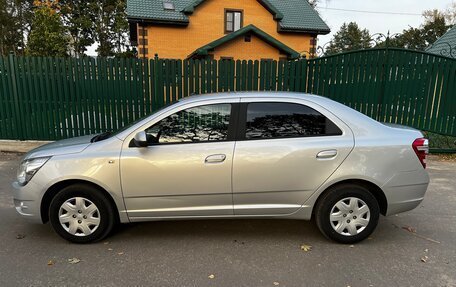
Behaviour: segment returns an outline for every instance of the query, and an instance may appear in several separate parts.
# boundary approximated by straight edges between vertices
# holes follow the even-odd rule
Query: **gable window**
[[[235,32],[236,31],[242,28],[243,24],[243,11],[241,10],[227,10],[229,9],[225,10],[225,33]]]

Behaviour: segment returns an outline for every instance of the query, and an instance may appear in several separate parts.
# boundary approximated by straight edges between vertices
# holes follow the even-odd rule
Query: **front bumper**
[[[21,186],[16,182],[12,183],[13,188],[13,192],[14,204],[16,210],[21,216],[30,220],[38,223],[42,223],[40,208],[41,202],[41,193],[39,187],[31,181],[26,186]]]

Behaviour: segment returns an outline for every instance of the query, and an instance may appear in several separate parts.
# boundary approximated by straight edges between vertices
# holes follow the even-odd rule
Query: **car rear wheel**
[[[56,233],[68,241],[76,243],[86,243],[98,241],[106,237],[111,231],[115,222],[114,209],[108,199],[97,189],[91,186],[81,184],[77,184],[66,187],[55,196],[51,202],[49,210],[49,216],[51,224]]]
[[[376,199],[365,187],[352,184],[346,184],[334,187],[327,191],[318,202],[315,215],[317,225],[322,233],[328,238],[338,242],[347,244],[354,243],[361,241],[368,237],[375,229],[378,223],[380,211],[378,203]]]

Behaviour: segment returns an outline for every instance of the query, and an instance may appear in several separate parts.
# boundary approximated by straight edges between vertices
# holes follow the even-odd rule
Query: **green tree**
[[[446,22],[446,15],[443,13],[436,10],[429,10],[422,13],[425,19],[424,23],[417,28],[411,27],[405,30],[400,34],[390,39],[388,43],[384,42],[379,44],[378,47],[383,47],[387,45],[391,47],[396,47],[417,50],[423,50],[431,44],[433,43],[444,34],[445,34],[449,27]]]
[[[103,57],[110,56],[114,56],[119,53],[123,53],[124,49],[128,47],[127,42],[128,24],[126,16],[126,0],[105,0],[98,6],[96,15],[95,26],[96,39],[99,45],[97,49],[98,55]]]
[[[330,55],[343,52],[362,49],[371,48],[371,37],[368,30],[366,29],[361,30],[358,25],[354,22],[347,23],[349,24],[344,23],[338,32],[336,32],[329,44],[325,52],[326,55]]]
[[[319,1],[320,3],[320,0],[308,0],[309,4],[314,8],[316,8],[318,4]]]
[[[31,29],[28,39],[27,54],[34,56],[68,56],[69,38],[60,17],[59,8],[56,1],[48,1],[35,1],[36,8],[34,10]]]
[[[32,0],[0,0],[0,54],[6,54],[9,52],[13,52],[17,54],[23,54],[26,44],[25,37],[29,32],[32,9]]]
[[[448,24],[451,25],[456,25],[456,2],[452,2],[448,7],[444,13],[445,19],[446,19]]]
[[[100,1],[88,0],[60,0],[61,11],[60,9],[62,20],[71,38],[70,45],[71,53],[76,56],[82,56],[86,51],[88,46],[90,46],[95,43],[95,12]]]

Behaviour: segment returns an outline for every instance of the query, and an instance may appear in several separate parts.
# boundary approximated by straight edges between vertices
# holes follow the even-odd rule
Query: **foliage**
[[[25,35],[29,33],[32,8],[32,0],[0,0],[0,55],[4,55],[10,52],[14,52],[16,54],[23,54],[26,46]]]
[[[427,47],[433,43],[444,34],[448,30],[449,26],[447,25],[446,18],[445,14],[436,10],[424,11],[423,15],[425,18],[425,22],[421,26],[417,28],[411,27],[405,30],[400,34],[390,39],[389,43],[380,43],[379,46],[383,47],[387,45],[391,47],[397,47],[409,49],[419,50],[423,50]]]
[[[23,54],[26,49],[28,54],[37,55],[62,56],[62,55],[83,56],[88,47],[98,42],[98,52],[100,56],[112,56],[129,57],[133,55],[128,45],[128,24],[126,16],[126,0],[106,0],[102,1],[88,0],[0,0],[0,54],[6,54],[11,51],[17,54]]]
[[[449,6],[444,13],[445,19],[446,19],[448,24],[451,25],[456,25],[456,2],[452,2]]]
[[[94,0],[62,0],[62,15],[64,23],[67,28],[72,39],[72,49],[77,56],[83,55],[87,47],[98,41],[98,46],[97,51],[99,56],[105,57],[120,54],[124,55],[126,49],[128,27],[126,12],[126,0],[106,0],[101,2]]]
[[[61,8],[61,14],[62,20],[71,38],[71,51],[75,56],[79,56],[83,55],[87,48],[95,43],[95,35],[94,31],[95,23],[94,24],[95,17],[94,12],[98,4],[98,1],[88,0],[60,0]]]
[[[361,30],[355,22],[348,23],[344,23],[338,32],[334,35],[332,40],[330,42],[328,47],[325,52],[326,55],[330,55],[342,52],[370,48],[371,46],[371,37],[368,30],[366,29]]]
[[[425,136],[425,137],[429,139],[429,144],[431,149],[433,148],[453,150],[456,150],[456,137],[429,132],[423,132]]]
[[[36,7],[33,15],[31,29],[28,39],[28,45],[26,51],[28,55],[37,56],[68,56],[69,40],[66,33],[66,30],[61,20],[59,11],[60,7],[57,1],[43,0],[45,1],[35,1],[34,4]]]
[[[309,4],[314,8],[316,8],[318,4],[319,0],[308,0]]]
[[[123,49],[127,47],[127,40],[128,22],[126,18],[126,0],[105,0],[101,5],[97,5],[95,12],[95,26],[94,31],[99,45],[97,49],[98,55],[103,57],[116,55],[116,53],[122,53]]]
[[[314,9],[318,7],[322,1],[323,0],[308,0],[309,3]],[[329,0],[328,0],[323,1],[327,4],[331,1]]]
[[[136,49],[132,49],[129,47],[127,47],[125,51],[120,52],[116,52],[115,55],[116,58],[135,58],[137,55]]]

